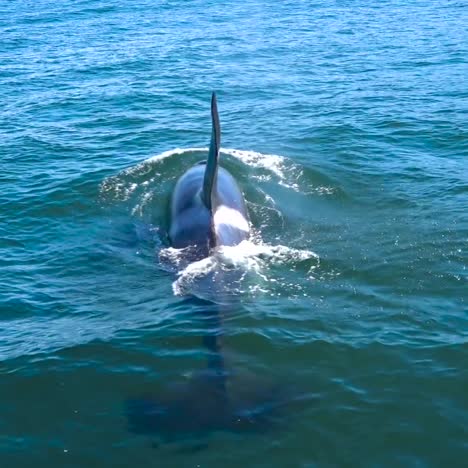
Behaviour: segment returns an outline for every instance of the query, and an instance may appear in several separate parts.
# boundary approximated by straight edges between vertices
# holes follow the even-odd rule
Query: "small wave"
[[[197,147],[181,148],[177,147],[177,148],[170,150],[165,151],[157,155],[152,156],[140,163],[141,166],[148,163],[161,161],[168,158],[173,156],[190,152],[191,153],[202,152],[206,152],[210,149],[207,147]]]
[[[167,196],[168,183],[172,184],[181,174],[181,168],[172,162],[174,156],[192,154],[205,154],[209,151],[207,147],[196,147],[182,148],[178,147],[150,157],[135,165],[124,170],[119,173],[104,180],[101,185],[101,198],[122,202],[133,202],[130,212],[134,215],[141,215],[149,198],[148,193]],[[250,173],[249,177],[262,182],[273,181],[286,188],[305,195],[313,193],[320,195],[331,195],[335,192],[334,188],[326,186],[304,187],[305,175],[302,168],[284,156],[231,148],[222,148],[221,153],[232,157],[250,168],[257,169]],[[199,159],[191,158],[188,164],[194,164]]]
[[[201,291],[205,293],[210,290],[217,295],[217,286],[222,287],[225,295],[234,295],[242,290],[242,283],[248,273],[254,274],[265,284],[278,282],[272,271],[275,267],[287,265],[290,271],[301,265],[306,263],[306,277],[313,279],[312,273],[319,266],[319,255],[309,250],[296,249],[281,245],[270,245],[255,241],[244,241],[236,246],[223,246],[214,250],[212,255],[199,261],[190,262],[187,258],[191,255],[188,249],[177,249],[171,248],[163,249],[160,253],[160,261],[164,268],[177,273],[177,278],[173,284],[174,295],[181,296],[195,293],[199,296]],[[257,283],[254,288],[249,288],[249,293],[267,292],[269,287],[260,288]]]
[[[299,191],[297,183],[288,181],[292,173],[296,180],[301,174],[300,169],[285,157],[279,155],[262,153],[251,150],[243,150],[231,148],[221,148],[221,153],[227,154],[241,161],[245,164],[249,166],[266,170],[276,175],[283,186]],[[194,147],[190,148],[176,148],[151,157],[140,164],[145,164],[149,162],[161,161],[175,155],[183,154],[188,152],[195,153],[206,153],[210,149],[207,147]]]
[[[249,166],[268,170],[268,171],[273,173],[278,177],[280,185],[298,192],[300,191],[299,186],[296,182],[302,174],[302,171],[294,164],[286,158],[280,155],[260,153],[250,150],[241,150],[224,148],[221,151],[234,157],[240,160]],[[294,181],[290,180],[294,177]]]
[[[173,285],[173,294],[180,296],[191,294],[206,298],[219,297],[222,289],[222,296],[245,293],[254,295],[275,289],[278,283],[290,283],[289,278],[299,269],[303,279],[313,279],[312,272],[318,265],[318,257],[313,251],[296,249],[282,245],[274,245],[264,242],[265,228],[271,225],[285,226],[283,216],[273,197],[267,193],[268,187],[256,187],[248,201],[257,220],[253,238],[234,247],[222,247],[215,249],[211,256],[196,262],[196,253],[189,249],[159,248],[159,268],[177,275]],[[193,164],[201,158],[197,155],[208,152],[207,147],[193,147],[172,149],[151,157],[111,178],[103,182],[102,191],[112,200],[125,203],[131,215],[145,219],[155,225],[164,225],[167,207],[173,185],[181,173],[180,161],[184,159],[184,166]],[[273,154],[266,154],[254,151],[224,148],[220,152],[238,160],[249,168],[254,168],[249,174],[249,178],[264,178],[301,193],[297,182],[304,171],[285,157]],[[178,155],[185,155],[184,158],[172,158]],[[260,197],[260,204],[254,199]]]
[[[236,247],[224,246],[219,249],[219,253],[225,262],[230,264],[235,267],[243,267],[249,270],[260,271],[262,267],[270,262],[275,264],[296,263],[312,259],[319,260],[319,256],[315,253],[309,250],[296,249],[281,245],[258,244],[250,241],[244,241]]]

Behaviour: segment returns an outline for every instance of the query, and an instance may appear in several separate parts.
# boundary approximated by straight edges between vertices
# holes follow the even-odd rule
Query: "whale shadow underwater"
[[[126,413],[129,432],[157,435],[166,442],[200,436],[216,431],[245,432],[263,432],[272,427],[286,401],[284,388],[280,385],[260,383],[259,379],[243,379],[238,372],[227,370],[222,345],[222,317],[230,307],[195,297],[189,297],[183,300],[195,306],[204,319],[206,331],[201,340],[207,353],[207,367],[196,373],[185,384],[168,386],[165,391],[157,395],[147,395],[129,399],[126,403]],[[212,134],[207,160],[197,163],[186,171],[177,181],[172,194],[168,237],[170,246],[187,255],[190,262],[201,260],[209,256],[218,247],[237,245],[250,237],[250,223],[244,197],[234,177],[219,164],[220,141],[221,135],[216,96],[213,92],[211,102]],[[221,287],[214,282],[215,293],[222,295]]]

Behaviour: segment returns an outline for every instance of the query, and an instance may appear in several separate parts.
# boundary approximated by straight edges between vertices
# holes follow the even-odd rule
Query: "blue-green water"
[[[468,453],[468,293],[466,273],[468,225],[468,5],[462,1],[267,1],[50,1],[0,0],[0,463],[2,467],[202,466],[321,466],[465,466]],[[157,399],[165,387],[178,383],[185,386],[206,364],[207,354],[201,340],[206,330],[195,305],[181,294],[209,295],[218,290],[203,283],[216,270],[242,271],[242,280],[222,286],[237,301],[223,317],[224,355],[233,377],[228,386],[231,399],[266,384],[280,388],[283,404],[270,426],[248,432],[208,431],[161,441],[160,428],[153,434],[135,434],[126,427],[125,400],[146,393]],[[185,169],[202,158],[210,136],[209,102],[211,90],[217,90],[223,135],[222,163],[236,176],[247,200],[255,236],[250,244],[217,254],[203,264],[174,266],[174,255],[166,246],[167,205],[173,183]]]

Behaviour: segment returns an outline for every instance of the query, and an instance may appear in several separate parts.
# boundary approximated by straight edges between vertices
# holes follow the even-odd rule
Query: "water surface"
[[[221,466],[464,466],[468,449],[468,328],[467,291],[468,177],[467,6],[463,1],[245,1],[25,1],[0,1],[0,371],[0,458],[3,466]],[[160,395],[166,385],[185,384],[207,365],[207,351],[201,342],[208,330],[186,292],[216,301],[217,289],[206,288],[206,278],[217,271],[245,271],[241,281],[227,285],[227,296],[236,300],[222,319],[226,364],[242,380],[231,388],[232,396],[255,386],[281,384],[286,402],[272,424],[253,432],[215,431],[166,442],[157,434],[136,434],[128,430],[124,401],[140,394]],[[217,90],[222,129],[222,164],[235,175],[246,197],[255,234],[251,242],[236,249],[218,252],[204,264],[174,266],[174,253],[166,249],[167,205],[174,182],[185,169],[205,156],[210,134],[209,99],[212,90]]]

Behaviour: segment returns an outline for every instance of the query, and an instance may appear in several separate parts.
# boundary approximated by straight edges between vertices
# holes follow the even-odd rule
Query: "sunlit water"
[[[2,467],[217,466],[465,466],[468,449],[468,321],[467,298],[468,177],[467,6],[464,1],[245,1],[0,1],[0,463]],[[237,247],[218,249],[208,258],[192,264],[167,244],[167,210],[172,187],[184,170],[205,157],[210,135],[209,99],[212,90],[217,90],[222,130],[222,164],[236,177],[247,199],[253,237]],[[222,313],[223,352],[231,401],[248,401],[252,411],[266,402],[282,402],[272,419],[244,430],[209,430],[197,426],[184,431],[185,420],[175,420],[171,437],[164,437],[164,427],[137,433],[128,427],[126,401],[146,394],[157,400],[175,386],[186,389],[192,402],[199,398],[191,385],[207,365],[208,354],[202,340],[210,326],[203,318],[204,307],[190,296],[215,304]]]

